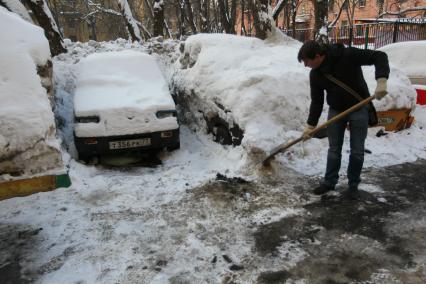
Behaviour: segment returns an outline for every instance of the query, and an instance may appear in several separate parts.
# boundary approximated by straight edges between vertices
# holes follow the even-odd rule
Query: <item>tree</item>
[[[154,3],[153,13],[154,23],[154,36],[163,36],[163,32],[164,14],[164,4],[163,0],[155,0]]]
[[[194,19],[195,21],[193,14],[193,9],[191,4],[189,0],[184,0],[184,4],[186,8],[186,20],[189,24],[191,28],[192,32],[192,34],[196,34],[197,32],[196,23],[195,25]]]
[[[202,33],[206,33],[210,32],[210,9],[209,0],[201,0],[201,14],[200,12],[201,18],[201,29],[200,29]]]
[[[328,18],[327,20],[328,12],[328,1],[326,0],[313,0],[314,4],[315,18],[314,30],[315,36],[315,40],[321,42],[328,42]]]
[[[266,38],[272,27],[271,19],[268,13],[270,9],[270,7],[268,3],[268,0],[248,0],[249,5],[252,11],[252,13],[254,24],[256,35],[254,35],[258,38],[262,39],[266,39]]]
[[[134,19],[128,3],[127,0],[118,0],[118,5],[124,18],[126,22],[127,29],[131,37],[132,41],[142,41],[142,39],[140,31],[135,19]]]
[[[45,35],[49,42],[51,54],[54,56],[67,51],[63,44],[63,40],[57,25],[45,0],[24,0],[24,4],[31,9],[34,17],[38,24],[44,29]]]

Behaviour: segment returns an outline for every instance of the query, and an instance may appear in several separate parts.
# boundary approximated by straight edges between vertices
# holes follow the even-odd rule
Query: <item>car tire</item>
[[[92,159],[93,158],[89,155],[81,155],[79,154],[78,158],[79,160],[85,162],[83,163],[88,164]]]
[[[172,151],[180,149],[180,142],[177,143],[171,146],[167,147],[167,151],[171,152]]]

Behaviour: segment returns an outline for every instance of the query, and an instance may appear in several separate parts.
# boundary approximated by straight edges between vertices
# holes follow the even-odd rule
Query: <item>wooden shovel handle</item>
[[[362,101],[339,114],[333,117],[321,125],[315,128],[306,134],[310,137],[305,140],[311,139],[314,134],[323,129],[329,125],[341,119],[348,114],[366,105],[376,97],[374,96],[370,96]],[[270,153],[262,162],[263,165],[267,165],[274,156],[279,153],[284,151],[294,145],[304,140],[304,135],[288,143],[283,143],[272,149]]]

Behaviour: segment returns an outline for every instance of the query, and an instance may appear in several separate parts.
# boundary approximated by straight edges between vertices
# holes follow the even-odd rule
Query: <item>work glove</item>
[[[308,124],[305,127],[305,128],[302,135],[303,139],[303,141],[307,140],[311,138],[310,132],[314,129],[315,129],[315,127]]]
[[[387,78],[378,78],[377,80],[377,84],[376,89],[374,93],[376,99],[381,100],[387,93]]]

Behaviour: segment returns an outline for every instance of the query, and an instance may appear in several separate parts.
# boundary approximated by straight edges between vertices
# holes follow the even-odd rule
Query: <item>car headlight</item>
[[[177,115],[177,114],[176,110],[164,110],[160,111],[157,111],[156,113],[156,117],[160,119],[170,117],[176,117]]]
[[[99,116],[87,116],[85,117],[75,117],[75,121],[78,123],[99,123],[100,120]]]

